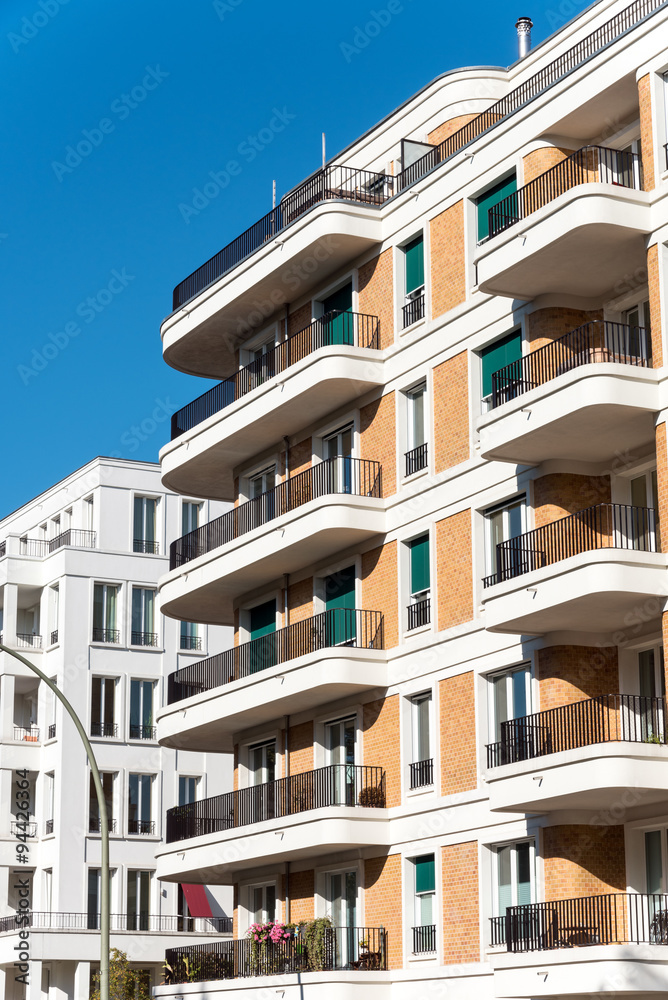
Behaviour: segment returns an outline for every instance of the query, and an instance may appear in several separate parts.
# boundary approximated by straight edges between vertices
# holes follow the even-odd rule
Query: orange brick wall
[[[395,393],[389,393],[360,409],[360,426],[361,458],[381,463],[382,469],[382,487],[383,497],[388,498],[396,492],[396,434]]]
[[[364,610],[379,611],[384,615],[384,636],[386,649],[396,646],[398,641],[397,600],[397,542],[392,542],[364,553],[361,562],[362,590],[362,606]]]
[[[239,745],[235,743],[233,750],[233,764],[234,770],[233,785],[233,789],[236,790],[239,788]]]
[[[400,730],[399,723],[399,695],[371,702],[363,706],[364,765],[383,768],[386,773],[386,802],[388,808],[401,804],[401,783],[400,756],[398,751]]]
[[[290,922],[295,923],[314,919],[314,903],[315,881],[314,869],[304,871],[290,872],[288,883],[290,906]],[[286,878],[282,875],[281,882],[281,895],[284,901],[287,895],[286,888]]]
[[[302,773],[314,769],[314,724],[312,719],[300,724],[290,726],[288,742],[290,774]]]
[[[291,625],[297,622],[313,616],[313,578],[311,577],[294,584],[288,586],[288,592],[289,622]]]
[[[643,190],[648,191],[653,190],[655,183],[652,126],[652,111],[651,74],[647,74],[638,81],[638,88],[641,132],[640,141],[643,170]]]
[[[441,767],[441,791],[443,795],[475,789],[477,785],[477,775],[474,673],[468,672],[439,681],[439,732]]]
[[[442,847],[442,887],[444,964],[456,964],[480,961],[478,854],[477,842],[472,841]]]
[[[461,115],[447,121],[428,134],[428,142],[433,145],[437,145],[461,129],[472,120],[477,117],[477,113]]]
[[[610,503],[611,497],[610,476],[586,476],[568,473],[554,473],[534,480],[534,519],[536,528],[599,503]]]
[[[364,898],[365,926],[372,928],[384,927],[388,934],[388,964],[390,969],[402,968],[402,876],[400,855],[391,855],[386,857],[380,857],[364,860]]]
[[[539,705],[537,710],[544,711],[590,698],[619,692],[618,652],[616,647],[554,646],[537,651],[537,677],[539,684]]]
[[[238,907],[239,899],[239,888],[238,884],[234,884],[233,891],[233,938],[238,940],[239,932],[239,928],[238,924],[239,918]]]
[[[537,310],[529,316],[528,327],[529,346],[530,351],[534,351],[558,339],[573,330],[591,321],[604,318],[601,310],[586,312],[585,311],[558,307],[552,307]]]
[[[393,249],[391,248],[360,267],[358,273],[359,313],[378,317],[380,321],[380,346],[383,350],[394,342],[394,302],[393,279]]]
[[[623,826],[561,825],[543,829],[543,845],[545,901],[580,897],[584,896],[626,891],[626,880]]]
[[[434,368],[433,376],[435,455],[435,471],[438,473],[468,459],[470,453],[469,422],[468,365],[467,352],[463,352]]]
[[[523,184],[527,184],[559,163],[573,153],[572,150],[564,149],[557,147],[544,147],[527,154],[523,159]]]
[[[661,316],[661,291],[659,271],[659,264],[658,247],[656,243],[647,250],[647,262],[649,293],[652,351],[652,368],[662,368],[663,358]]]
[[[464,213],[463,201],[461,200],[430,221],[431,282],[431,297],[432,317],[436,318],[466,300]]]
[[[309,437],[290,447],[289,461],[290,465],[289,474],[291,478],[311,467],[312,461],[312,439]]]
[[[311,322],[312,312],[312,306],[311,302],[307,302],[301,307],[290,313],[288,327],[288,336],[292,336],[309,326]]]
[[[473,619],[473,575],[471,545],[471,510],[465,510],[436,523],[436,536],[438,587],[438,628],[442,630]]]
[[[668,546],[668,460],[666,423],[664,422],[656,426],[655,436],[657,467],[657,481],[658,497],[655,501],[659,523],[659,542],[661,551],[665,551]],[[661,529],[663,525],[663,540],[661,536]]]

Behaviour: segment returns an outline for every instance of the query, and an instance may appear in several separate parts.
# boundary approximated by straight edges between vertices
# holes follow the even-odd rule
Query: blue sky
[[[252,0],[4,0],[0,6],[0,38],[5,96],[0,134],[3,201],[0,211],[4,421],[0,517],[98,454],[153,460],[169,435],[168,410],[184,404],[213,384],[175,372],[162,361],[159,324],[171,309],[171,287],[271,208],[272,179],[280,195],[319,166],[324,129],[330,158],[439,73],[463,65],[506,65],[516,58],[515,19],[522,13],[533,17],[535,43],[584,7],[573,0],[523,7],[515,0],[480,0],[475,7],[438,0],[340,0],[336,5]],[[192,213],[194,192],[233,159],[242,167],[216,199]],[[278,110],[282,131],[267,131]]]

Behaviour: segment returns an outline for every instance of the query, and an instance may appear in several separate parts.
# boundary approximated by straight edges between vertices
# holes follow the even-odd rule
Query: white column
[[[8,911],[9,887],[9,874],[10,870],[9,867],[0,867],[0,912],[5,915]],[[0,996],[4,995],[1,989],[0,991]],[[5,801],[4,799],[0,799],[0,801]]]
[[[14,804],[12,783],[13,771],[7,767],[0,770],[0,801],[3,805],[0,811],[0,837],[10,837],[11,824]],[[9,870],[5,868],[0,868],[0,905],[4,904],[7,899],[6,891],[3,895],[3,875],[6,890],[6,874]]]
[[[74,976],[74,991],[72,1000],[88,1000],[89,996],[90,968],[90,962],[83,962],[81,961],[76,964]]]
[[[10,647],[16,645],[16,635],[18,600],[18,585],[6,583],[3,588],[4,592],[3,613],[3,643]]]
[[[15,678],[13,674],[3,674],[0,678],[0,737],[3,742],[13,739],[15,684]],[[3,654],[6,669],[10,658]]]
[[[42,961],[31,959],[29,963],[29,983],[25,993],[25,1000],[42,1000]]]

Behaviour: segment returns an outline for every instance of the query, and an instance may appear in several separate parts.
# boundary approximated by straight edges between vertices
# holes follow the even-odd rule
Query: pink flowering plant
[[[275,947],[291,940],[296,936],[296,925],[283,923],[278,921],[273,921],[266,923],[254,923],[249,926],[247,936],[251,941],[250,959],[251,967],[256,974],[262,971],[268,973],[279,971],[280,960],[285,960],[285,953],[280,949]]]
[[[290,940],[295,934],[295,925],[275,921],[267,923],[254,923],[249,926],[247,934],[249,938],[257,942],[265,943],[270,941],[275,944],[285,940]]]

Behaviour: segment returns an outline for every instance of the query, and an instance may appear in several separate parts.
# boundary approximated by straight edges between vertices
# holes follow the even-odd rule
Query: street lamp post
[[[58,688],[55,683],[25,657],[0,643],[0,650],[17,659],[37,675],[62,703],[70,716],[82,740],[90,765],[99,806],[101,843],[101,888],[100,911],[100,1000],[109,1000],[109,936],[110,914],[109,881],[109,834],[107,810],[100,774],[93,751],[81,721],[69,701]]]

